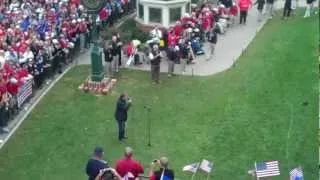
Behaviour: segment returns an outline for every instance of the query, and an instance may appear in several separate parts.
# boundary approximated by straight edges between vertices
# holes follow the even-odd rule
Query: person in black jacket
[[[286,18],[290,17],[291,11],[292,9],[291,8],[292,0],[285,0],[284,6],[283,15],[282,19],[286,19]]]
[[[218,30],[217,28],[213,28],[210,33],[208,39],[208,40],[210,44],[210,57],[207,59],[210,60],[213,56],[215,48],[217,42]]]
[[[128,97],[126,93],[122,93],[119,98],[117,102],[116,108],[115,117],[118,123],[118,130],[119,128],[118,135],[119,141],[123,142],[124,139],[127,139],[127,137],[125,137],[125,124],[127,120],[128,114],[129,113],[127,113],[131,105],[132,100],[129,98]]]
[[[85,170],[89,178],[87,179],[91,180],[95,180],[96,176],[99,174],[100,170],[102,170],[106,168],[109,168],[109,166],[107,162],[103,160],[104,152],[102,148],[100,147],[96,147],[93,154],[93,157],[88,160]]]
[[[114,77],[113,76],[113,70],[114,72],[112,62],[113,62],[112,49],[111,49],[112,47],[110,45],[106,44],[104,48],[104,52],[105,62],[106,63],[105,68],[105,74],[110,78]]]

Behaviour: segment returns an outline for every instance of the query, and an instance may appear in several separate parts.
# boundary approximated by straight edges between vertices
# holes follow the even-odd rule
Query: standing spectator
[[[305,13],[304,18],[310,17],[310,16],[312,13],[314,5],[315,0],[307,0],[306,3],[307,1],[307,5]]]
[[[104,152],[102,148],[100,147],[96,147],[94,151],[93,157],[90,159],[89,160],[86,166],[86,172],[89,177],[89,180],[95,180],[96,176],[99,174],[100,170],[104,169],[109,167],[107,162],[103,160]]]
[[[266,0],[266,4],[267,2],[266,7],[266,15],[267,15],[269,19],[273,19],[272,18],[274,14],[273,10],[274,6],[274,0]]]
[[[114,36],[116,37],[117,47],[118,64],[119,67],[121,67],[122,63],[122,42],[120,36],[121,35],[117,32],[114,32]]]
[[[215,28],[213,28],[210,33],[209,36],[208,40],[210,44],[210,58],[207,60],[210,60],[213,56],[215,48],[217,41],[217,35],[218,37],[217,29]]]
[[[165,157],[163,157],[159,159],[161,160],[157,160],[151,164],[149,175],[149,180],[174,180],[174,171],[170,169],[168,169],[168,159]],[[156,171],[155,170],[156,167],[160,167],[160,169]]]
[[[133,152],[132,148],[128,147],[125,148],[124,159],[120,160],[116,163],[116,171],[118,172],[121,177],[127,180],[135,180],[139,175],[144,173],[144,171],[143,167],[139,163],[132,159],[133,153]]]
[[[118,135],[119,141],[123,142],[124,139],[128,139],[127,138],[125,135],[125,124],[127,120],[128,114],[129,113],[127,113],[131,105],[132,100],[130,99],[126,93],[122,93],[119,98],[117,102],[115,116],[116,119],[118,124],[118,130],[119,128]]]
[[[112,36],[112,45],[111,43],[112,48],[111,51],[113,59],[114,70],[117,72],[119,71],[118,54],[118,47],[117,38],[116,36]]]
[[[258,13],[258,22],[261,22],[262,20],[263,14],[262,14],[265,2],[265,0],[258,0],[253,4],[256,5],[257,5]]]
[[[289,17],[290,17],[291,12],[292,8],[291,10],[292,0],[285,0],[283,14],[282,20],[283,18],[283,20]]]
[[[159,49],[158,44],[154,44],[150,53],[149,52],[149,57],[151,64],[151,73],[152,83],[154,84],[158,84],[159,82],[160,70],[161,54],[160,50]]]
[[[111,78],[113,77],[113,63],[112,65],[113,60],[112,51],[112,47],[110,45],[106,44],[104,48],[105,64],[106,62],[105,68],[105,72],[108,77]]]
[[[171,77],[173,74],[174,70],[174,66],[175,62],[177,59],[177,52],[176,52],[174,47],[169,47],[167,54],[168,58],[168,77]]]
[[[252,3],[251,0],[239,0],[239,4],[237,5],[239,5],[240,13],[240,24],[246,24],[246,20],[248,12],[249,9]]]
[[[1,127],[0,132],[8,133],[9,131],[9,129],[7,127],[7,120],[8,122],[7,113],[7,104],[6,93],[7,95],[6,83],[2,74],[1,72],[0,74],[0,129]]]

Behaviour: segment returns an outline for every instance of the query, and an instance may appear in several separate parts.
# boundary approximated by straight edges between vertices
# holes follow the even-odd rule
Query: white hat
[[[179,46],[175,46],[174,49],[175,51],[179,51],[180,50]]]
[[[74,20],[73,19],[71,23],[74,24],[77,22],[75,19]]]
[[[199,32],[200,30],[197,28],[194,29],[195,32]]]
[[[78,17],[77,22],[81,22],[81,19],[79,18]]]

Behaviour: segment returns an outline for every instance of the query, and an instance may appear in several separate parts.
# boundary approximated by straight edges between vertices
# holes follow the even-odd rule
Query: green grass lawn
[[[281,176],[274,178],[276,180],[288,179],[289,170],[299,165],[303,166],[306,180],[316,180],[318,176],[317,130],[318,126],[318,66],[317,61],[318,51],[318,18],[304,19],[298,17],[294,20],[282,21],[276,18],[267,24],[250,46],[248,50],[239,60],[236,67],[214,76],[206,77],[183,77],[179,76],[168,79],[164,73],[162,77],[163,83],[155,87],[150,84],[149,73],[145,72],[125,70],[121,72],[117,85],[113,93],[107,96],[95,96],[79,92],[78,87],[87,76],[90,70],[88,66],[82,66],[71,70],[49,93],[38,105],[16,133],[0,152],[0,179],[13,180],[72,180],[86,179],[84,167],[94,147],[99,145],[105,148],[106,159],[113,165],[117,159],[121,158],[124,146],[133,146],[135,158],[146,166],[154,159],[163,156],[169,157],[171,166],[180,180],[190,179],[190,174],[181,172],[182,166],[204,158],[213,161],[215,170],[212,174],[212,179],[229,180],[243,180],[250,179],[247,173],[255,161],[268,160],[280,160]],[[128,140],[126,144],[120,144],[117,140],[117,131],[114,116],[115,102],[120,92],[127,91],[134,100],[128,121]],[[153,107],[150,116],[152,128],[152,148],[146,147],[146,125],[148,114],[143,108],[145,104]],[[205,179],[204,175],[198,174],[195,179]]]

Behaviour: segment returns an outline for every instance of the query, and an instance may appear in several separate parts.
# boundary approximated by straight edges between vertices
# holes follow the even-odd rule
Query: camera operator
[[[151,165],[149,175],[149,180],[174,180],[174,171],[170,169],[168,169],[168,158],[164,157],[163,157],[159,159],[161,160],[154,160],[152,164]],[[159,167],[159,170],[155,171],[156,167]]]
[[[96,176],[99,174],[100,170],[105,169],[109,167],[107,162],[103,160],[104,151],[103,150],[101,147],[96,147],[94,151],[93,157],[90,159],[89,160],[86,166],[86,172],[89,177],[89,180],[95,180]]]
[[[119,175],[115,169],[111,168],[107,168],[100,170],[99,174],[96,176],[95,180],[122,180],[121,176]]]

